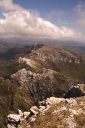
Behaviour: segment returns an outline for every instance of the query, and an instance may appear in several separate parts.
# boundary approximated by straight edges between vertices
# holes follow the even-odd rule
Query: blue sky
[[[14,2],[15,3],[16,3],[23,7],[24,8],[28,9],[37,10],[40,14],[41,17],[47,20],[49,20],[55,24],[57,25],[57,24],[61,25],[57,20],[57,18],[55,18],[55,15],[51,17],[51,18],[50,20],[49,15],[52,11],[56,11],[61,10],[66,12],[68,14],[65,14],[64,17],[65,19],[65,15],[67,15],[66,18],[68,18],[68,21],[74,18],[75,17],[70,17],[70,15],[68,13],[72,11],[72,10],[77,4],[81,2],[82,1],[76,0],[35,0],[37,1],[33,0],[13,0]],[[85,1],[85,0],[82,0],[83,1]]]
[[[85,0],[0,0],[0,36],[14,35],[15,36],[21,36],[33,38],[45,38],[60,39],[64,38],[66,39],[85,40]]]
[[[75,6],[76,6],[77,3],[79,3],[79,0],[13,0],[15,4],[16,3],[20,5],[25,8],[30,9],[36,9],[42,14],[43,14],[45,10],[45,13],[49,13],[50,11],[59,9],[60,11],[60,9],[63,10],[67,10],[71,9]]]

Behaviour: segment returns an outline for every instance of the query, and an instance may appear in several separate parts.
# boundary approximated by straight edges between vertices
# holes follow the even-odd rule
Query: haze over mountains
[[[10,37],[6,38],[0,38],[0,49],[1,47],[0,51],[6,51],[10,48],[18,47],[22,47],[27,45],[38,44],[46,44],[50,45],[59,46],[70,50],[79,52],[80,53],[85,54],[85,43],[84,42],[80,42],[71,40],[63,40],[65,41],[58,40],[44,39],[33,39],[21,37],[13,37],[9,38]]]

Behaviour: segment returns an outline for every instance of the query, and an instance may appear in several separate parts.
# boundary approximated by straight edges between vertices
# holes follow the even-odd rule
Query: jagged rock
[[[69,99],[65,99],[66,102],[71,105],[76,105],[77,103],[75,99],[71,98]]]
[[[12,123],[17,124],[19,124],[20,123],[21,115],[13,114],[11,114],[7,116],[8,122],[12,124]]]
[[[11,79],[15,80],[22,86],[24,86],[24,83],[27,82],[27,76],[26,78],[27,74],[27,70],[24,68],[22,69],[21,69],[17,72],[16,73],[11,75]]]
[[[35,115],[37,115],[39,111],[39,109],[35,106],[34,106],[30,108],[30,111]]]
[[[27,71],[27,74],[28,78],[32,79],[36,78],[34,77],[37,76],[37,74],[30,71]]]
[[[23,115],[25,119],[29,117],[30,116],[30,112],[23,112]]]
[[[19,57],[18,62],[19,63],[25,64],[31,67],[35,67],[36,64],[35,61],[32,60],[24,57],[25,58]]]
[[[49,97],[51,98],[47,98],[46,102],[47,106],[49,104],[57,104],[63,100],[65,99],[63,98]]]
[[[32,124],[36,121],[37,117],[38,116],[34,115],[30,117],[29,120],[30,124]]]
[[[17,115],[18,113],[22,118],[23,116],[23,115],[22,111],[18,109],[17,111]]]

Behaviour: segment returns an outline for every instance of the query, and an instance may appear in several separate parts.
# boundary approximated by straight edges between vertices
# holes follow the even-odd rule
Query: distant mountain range
[[[39,44],[43,44],[41,43],[55,46],[59,46],[70,50],[75,51],[80,53],[85,54],[85,44],[80,42],[68,40],[66,41],[53,40],[47,39],[30,39],[22,37],[15,37],[17,38],[14,37],[10,38],[0,38],[0,52],[7,51],[9,48],[22,47],[26,45]]]

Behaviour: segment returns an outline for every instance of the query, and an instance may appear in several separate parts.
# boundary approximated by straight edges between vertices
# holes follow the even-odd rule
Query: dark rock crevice
[[[85,95],[84,91],[83,93],[82,90],[79,88],[74,87],[69,90],[68,91],[65,95],[64,98],[69,98],[78,97],[85,96]]]

